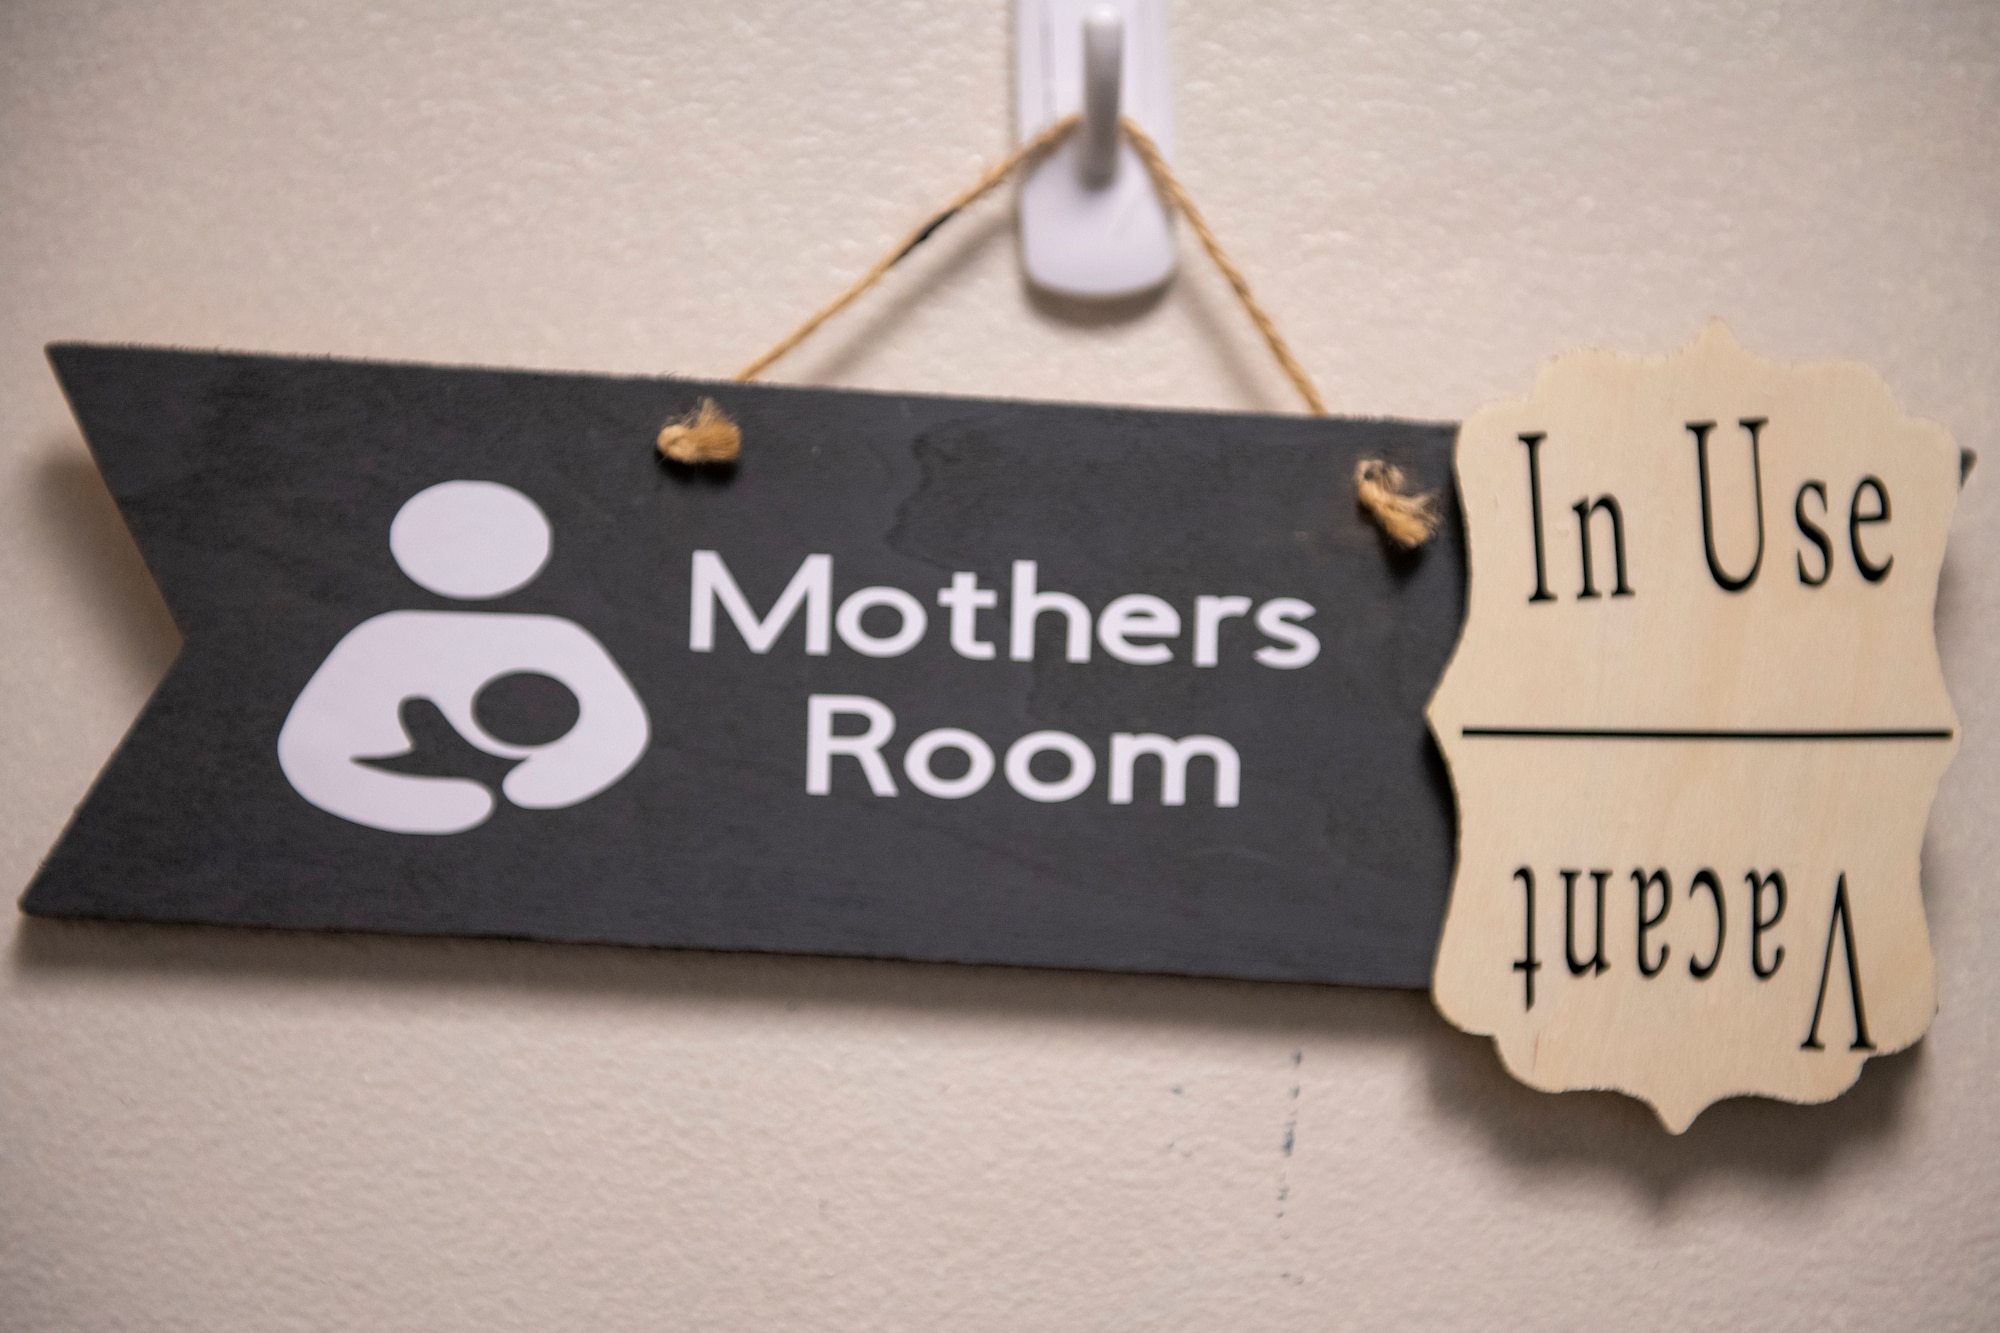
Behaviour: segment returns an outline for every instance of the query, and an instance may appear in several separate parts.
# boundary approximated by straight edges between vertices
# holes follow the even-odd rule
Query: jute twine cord
[[[879,281],[889,270],[929,238],[951,218],[1004,182],[1019,166],[1054,147],[1077,127],[1081,117],[1074,114],[1058,121],[989,168],[975,182],[917,228],[832,301],[814,313],[762,355],[748,364],[733,377],[738,382],[750,381],[797,346],[829,320]]]
[[[732,377],[747,383],[795,348],[865,292],[958,213],[992,191],[1025,164],[1038,159],[1077,129],[1081,116],[1074,114],[1059,120],[986,170],[974,183],[910,233],[849,286]],[[1186,191],[1171,170],[1155,142],[1127,116],[1120,125],[1160,191],[1189,224],[1312,415],[1325,417],[1329,412],[1315,386]],[[1403,471],[1381,459],[1363,459],[1356,465],[1356,499],[1392,543],[1409,550],[1421,545],[1434,533],[1438,521],[1434,496],[1408,494]],[[664,457],[685,464],[727,463],[740,453],[740,431],[711,399],[704,398],[689,416],[664,425],[657,446]]]
[[[1314,416],[1326,416],[1329,412],[1309,375],[1294,357],[1287,343],[1251,291],[1246,278],[1228,256],[1185,189],[1171,171],[1156,143],[1130,117],[1123,117],[1120,124],[1162,194],[1173,203],[1195,233],[1208,256],[1225,277],[1280,366]]]
[[[1410,494],[1406,488],[1406,479],[1401,469],[1382,459],[1364,458],[1357,462],[1354,479],[1358,501],[1390,541],[1406,550],[1414,549],[1428,540],[1438,525],[1434,495],[1428,494]]]
[[[688,416],[665,423],[659,434],[656,444],[662,455],[675,462],[692,465],[729,463],[737,457],[741,448],[741,431],[711,398],[704,397]]]

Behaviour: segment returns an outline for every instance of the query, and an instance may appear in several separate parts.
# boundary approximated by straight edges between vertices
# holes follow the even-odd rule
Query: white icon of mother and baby
[[[398,610],[374,616],[346,634],[304,687],[278,735],[280,767],[299,794],[318,808],[356,823],[396,833],[451,834],[477,827],[495,812],[495,795],[478,780],[394,773],[366,762],[408,754],[415,744],[400,715],[406,699],[429,699],[464,740],[491,756],[518,761],[499,785],[511,804],[530,809],[555,809],[583,802],[619,781],[641,757],[649,742],[649,716],[632,685],[599,641],[573,621],[548,615]],[[404,503],[390,527],[390,549],[403,574],[432,593],[460,600],[487,600],[518,591],[539,575],[551,552],[551,527],[539,507],[520,491],[491,481],[453,480],[429,487]],[[569,731],[544,745],[515,744],[492,735],[476,718],[475,700],[494,681],[523,673],[551,677],[574,694],[579,714]]]

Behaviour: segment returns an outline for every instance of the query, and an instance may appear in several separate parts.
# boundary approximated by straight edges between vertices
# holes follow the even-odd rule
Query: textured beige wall
[[[2000,912],[1991,883],[2000,858],[2000,487],[1977,475],[1960,511],[1938,621],[1966,743],[1935,807],[1925,866],[1943,1009],[1930,1037],[1827,1108],[1728,1102],[1673,1141],[1636,1104],[1606,1095],[1541,1096],[1510,1084],[1486,1043],[1450,1032],[1420,995],[824,961],[20,922],[0,956],[0,1326],[8,1329],[1301,1328],[1991,1327],[2000,1288]],[[1007,142],[1010,20],[1002,1],[870,3],[107,3],[5,0],[0,17],[0,889],[22,887],[175,650],[175,635],[92,471],[39,351],[50,338],[95,338],[545,367],[725,373],[819,301]],[[1573,343],[1663,351],[1718,314],[1763,353],[1872,361],[1913,408],[2000,459],[2000,4],[1971,3],[1179,3],[1171,11],[1184,175],[1341,410],[1450,418],[1525,386],[1540,360]],[[1031,298],[1018,281],[1007,205],[982,207],[783,371],[791,378],[922,390],[1291,410],[1243,320],[1198,261],[1161,303],[1108,320]]]

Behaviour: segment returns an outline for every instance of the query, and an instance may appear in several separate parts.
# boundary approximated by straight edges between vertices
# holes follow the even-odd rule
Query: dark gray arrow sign
[[[100,467],[186,637],[183,652],[22,899],[31,914],[779,951],[1425,987],[1453,859],[1449,785],[1421,718],[1463,616],[1464,562],[1456,512],[1419,556],[1390,553],[1353,501],[1355,459],[1379,454],[1448,495],[1453,429],[1447,425],[1098,408],[804,389],[63,345],[49,353]],[[707,394],[742,426],[743,460],[728,471],[688,471],[658,460],[653,435]]]

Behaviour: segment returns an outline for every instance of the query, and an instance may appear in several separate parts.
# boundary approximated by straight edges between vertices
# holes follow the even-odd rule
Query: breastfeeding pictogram
[[[484,612],[401,610],[374,616],[344,636],[299,694],[277,739],[280,765],[295,790],[314,806],[355,823],[397,833],[450,834],[477,827],[494,813],[496,798],[486,783],[463,777],[424,776],[390,771],[373,762],[410,754],[415,743],[401,715],[406,700],[428,700],[477,751],[514,765],[498,785],[511,804],[532,810],[575,805],[611,787],[633,767],[649,744],[649,716],[631,684],[601,643],[578,624],[556,616]],[[391,525],[389,543],[399,568],[418,585],[443,596],[465,600],[491,599],[517,591],[539,575],[551,551],[551,527],[536,503],[517,490],[491,481],[455,480],[432,486],[407,500]],[[523,675],[553,678],[575,696],[577,717],[565,733],[541,745],[497,738],[478,718],[480,694],[497,681]]]

